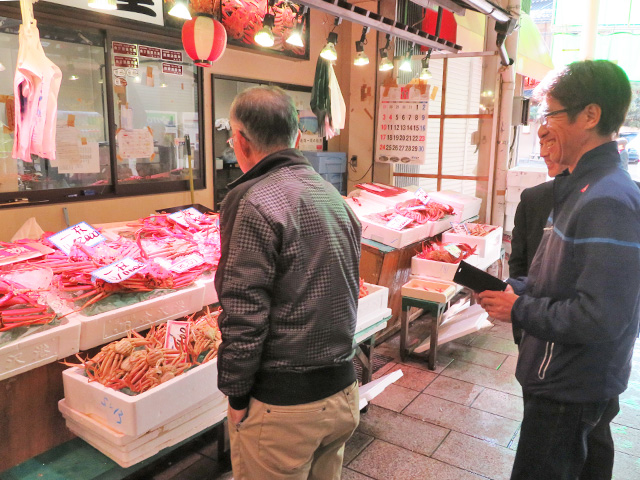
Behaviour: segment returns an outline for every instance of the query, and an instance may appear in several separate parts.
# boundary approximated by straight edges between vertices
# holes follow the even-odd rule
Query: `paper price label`
[[[167,322],[167,326],[164,347],[166,349],[172,349],[186,351],[186,349],[190,331],[190,323],[183,321],[175,321],[171,320]]]
[[[396,230],[400,231],[401,230],[413,221],[411,218],[406,217],[399,214],[396,214],[386,225],[386,227]]]
[[[462,253],[462,251],[457,246],[450,244],[452,245],[448,245],[444,246],[444,249],[450,253],[450,254],[456,258],[459,258]]]
[[[450,222],[452,229],[453,232],[457,234],[469,234],[469,230],[465,223],[462,223]]]
[[[94,281],[98,278],[113,284],[121,282],[132,276],[137,272],[144,268],[145,264],[137,261],[128,256],[111,264],[94,271],[91,276]]]
[[[426,192],[421,188],[419,188],[415,193],[415,198],[417,198],[422,204],[426,205],[430,200]]]
[[[32,253],[38,251],[33,248],[26,245],[13,244],[9,244],[6,246],[0,246],[0,258],[5,258],[18,256]]]
[[[72,247],[75,243],[85,244],[89,246],[93,246],[106,241],[106,238],[103,236],[96,230],[85,222],[81,222],[77,224],[59,232],[49,237],[49,239],[53,244],[67,255],[69,255]]]
[[[204,263],[204,259],[201,255],[194,253],[180,259],[171,265],[170,270],[178,273],[182,273],[190,269],[200,265]]]
[[[180,225],[187,227],[189,226],[185,218],[187,218],[191,221],[198,221],[203,215],[203,214],[191,206],[190,208],[173,213],[168,216],[170,218]]]

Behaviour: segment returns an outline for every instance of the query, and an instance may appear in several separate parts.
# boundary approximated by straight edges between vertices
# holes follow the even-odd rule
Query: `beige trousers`
[[[239,425],[234,425],[229,421],[231,456],[234,480],[339,480],[341,476],[345,442],[349,439],[359,423],[359,400],[357,382],[343,390],[322,400],[305,404],[290,406],[277,406],[266,404],[251,398],[247,416]]]

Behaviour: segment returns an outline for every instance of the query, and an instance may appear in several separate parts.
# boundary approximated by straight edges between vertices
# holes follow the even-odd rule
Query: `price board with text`
[[[379,162],[387,163],[422,164],[426,163],[426,148],[429,96],[428,87],[421,89],[408,86],[401,86],[389,88],[382,86],[378,114],[375,160]]]

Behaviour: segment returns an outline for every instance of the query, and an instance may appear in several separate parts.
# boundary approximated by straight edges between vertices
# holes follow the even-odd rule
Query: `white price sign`
[[[179,259],[171,265],[170,270],[178,273],[182,273],[190,269],[200,265],[204,263],[204,258],[199,254],[194,253],[186,256]]]
[[[419,188],[415,193],[415,198],[417,198],[422,204],[427,205],[430,200],[426,192],[421,188]]]
[[[175,321],[171,320],[167,322],[167,326],[164,347],[166,349],[173,349],[186,351],[187,342],[189,337],[190,323],[183,321]]]
[[[413,219],[403,216],[397,213],[386,225],[386,227],[396,230],[400,231],[401,230],[413,221]]]
[[[122,259],[92,272],[92,279],[94,280],[98,278],[112,284],[122,282],[136,273],[145,267],[145,264],[137,261],[128,256]]]
[[[456,246],[452,244],[444,246],[444,249],[448,251],[455,258],[459,258],[462,252],[459,247]]]
[[[84,244],[90,246],[94,246],[107,240],[96,230],[85,222],[81,222],[77,224],[59,232],[49,237],[49,239],[53,244],[67,255],[69,255],[72,247],[75,243]]]
[[[187,227],[189,226],[188,222],[184,219],[186,218],[193,222],[198,220],[204,215],[196,209],[192,207],[173,213],[168,216],[170,218],[180,225]]]

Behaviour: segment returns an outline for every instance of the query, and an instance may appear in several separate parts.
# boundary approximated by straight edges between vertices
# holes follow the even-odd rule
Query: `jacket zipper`
[[[541,381],[545,379],[547,369],[551,361],[553,355],[554,343],[546,342],[545,350],[545,354],[539,369],[538,373],[538,377]]]

